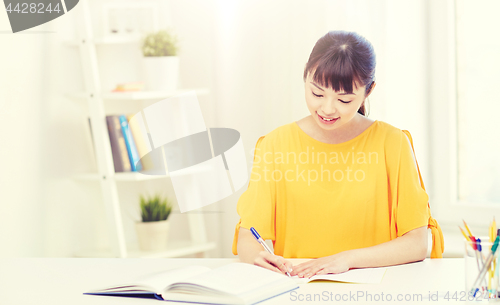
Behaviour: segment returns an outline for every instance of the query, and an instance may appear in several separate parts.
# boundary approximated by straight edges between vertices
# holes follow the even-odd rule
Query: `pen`
[[[494,259],[495,253],[497,250],[500,239],[500,236],[497,236],[493,245],[491,249],[491,251],[487,258],[485,263],[479,273],[472,287],[473,296],[475,297],[476,294],[479,290],[479,288],[476,288],[488,269],[489,269],[493,259]]]
[[[495,239],[498,234],[498,232],[496,224],[495,217],[493,217],[492,230],[492,237],[491,242],[494,242]],[[495,280],[493,281],[498,281],[498,279],[495,279],[495,270],[497,266],[498,256],[493,262],[493,267],[491,273],[491,277]],[[495,293],[496,295],[496,292]]]
[[[474,238],[476,242],[476,248],[479,254],[481,266],[482,268],[484,265],[484,261],[482,252],[481,239],[479,238],[472,237],[470,238]],[[489,288],[489,287],[488,283],[487,283],[485,278],[483,278],[483,281],[485,285],[487,291]]]
[[[471,245],[474,251],[477,265],[478,271],[479,272],[480,272],[484,264],[484,260],[483,260],[481,252],[480,239],[477,239],[473,236],[469,236],[470,242],[471,240]],[[486,281],[484,278],[483,281],[486,285],[487,287]],[[479,256],[481,256],[481,263],[479,257]]]
[[[265,243],[264,241],[256,230],[252,227],[251,226],[250,230],[253,235],[258,242],[262,245],[267,252],[274,255],[274,254]],[[290,278],[291,276],[290,274],[287,270],[286,273]]]
[[[480,239],[476,239],[472,234],[472,233],[464,219],[463,221],[464,225],[467,231],[470,241],[471,241],[476,254],[476,259],[478,267],[478,271],[479,270],[484,267],[484,262],[483,257],[481,251]],[[486,279],[484,279],[486,286],[487,287]],[[481,265],[480,267],[479,257],[480,257]]]
[[[459,225],[459,228],[462,234],[469,243],[473,250],[475,254],[476,261],[478,270],[479,273],[484,264],[483,258],[481,254],[482,247],[480,245],[480,239],[477,239],[473,236],[472,235],[470,230],[464,220],[463,222],[467,231],[470,235],[467,235],[461,227]],[[478,254],[481,255],[481,267],[480,264]],[[489,285],[485,282],[486,286],[488,286]],[[473,289],[475,288],[474,286]]]
[[[500,264],[497,263],[495,268],[494,275],[495,279],[494,282],[494,294],[497,298],[498,296],[498,290],[499,272],[499,268]],[[496,264],[496,259],[495,262]],[[497,258],[498,260],[498,257]]]
[[[493,277],[494,281],[493,285],[494,287],[493,291],[495,299],[496,298],[498,298],[498,294],[499,268],[500,264],[498,264],[498,254],[497,256],[493,262],[494,266]],[[496,222],[494,225],[494,234],[495,240],[500,234],[500,229],[497,230],[496,227]]]

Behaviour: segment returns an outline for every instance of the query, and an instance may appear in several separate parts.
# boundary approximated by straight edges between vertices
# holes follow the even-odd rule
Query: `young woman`
[[[310,115],[298,121],[279,127],[257,141],[249,187],[239,199],[237,209],[241,219],[237,226],[233,243],[233,253],[238,254],[241,260],[279,272],[306,277],[320,274],[344,272],[352,268],[387,266],[424,260],[427,252],[427,231],[430,227],[433,237],[432,258],[442,257],[443,239],[440,227],[431,216],[428,200],[415,158],[410,134],[386,123],[366,118],[365,101],[375,88],[375,55],[372,45],[365,38],[353,32],[331,31],[317,41],[304,70],[305,96]],[[273,241],[275,255],[267,253],[251,234],[250,227],[254,227],[262,237]],[[296,267],[285,258],[315,258]]]

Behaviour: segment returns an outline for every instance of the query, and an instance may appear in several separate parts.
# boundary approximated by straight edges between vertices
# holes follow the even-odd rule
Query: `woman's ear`
[[[369,90],[368,88],[367,93],[365,97],[366,98],[372,93],[374,88],[375,88],[376,84],[376,83],[374,80],[370,85]]]

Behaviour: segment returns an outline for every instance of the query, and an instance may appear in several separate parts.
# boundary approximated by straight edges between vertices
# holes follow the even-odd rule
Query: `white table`
[[[0,258],[0,305],[21,304],[48,304],[52,305],[65,304],[161,304],[158,300],[84,295],[86,291],[132,280],[137,277],[172,268],[189,265],[200,265],[215,267],[238,261],[237,259],[203,259],[199,258],[167,259],[105,259],[73,258]],[[259,304],[332,304],[342,303],[365,304],[386,304],[390,293],[393,304],[442,304],[447,303],[478,304],[478,302],[443,300],[443,294],[450,291],[450,298],[454,292],[458,292],[458,297],[464,289],[464,272],[463,259],[457,258],[427,260],[422,262],[389,267],[381,284],[355,284],[324,282],[315,282],[301,285],[300,288]],[[424,298],[418,301],[395,301],[399,294],[404,298],[409,298],[416,294],[422,294]],[[440,291],[439,301],[427,301],[429,291]],[[306,300],[307,296],[313,297],[316,293],[316,302]],[[293,260],[295,264],[305,260]],[[372,302],[369,298],[367,294],[372,294]]]

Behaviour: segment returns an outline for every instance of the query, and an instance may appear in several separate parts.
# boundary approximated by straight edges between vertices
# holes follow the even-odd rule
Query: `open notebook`
[[[326,280],[365,283],[380,283],[386,268],[352,270],[342,274],[331,274],[312,277],[311,279],[293,278],[259,267],[250,264],[240,263],[233,263],[214,269],[201,266],[188,266],[150,275],[139,279],[132,283],[121,285],[116,285],[103,289],[93,290],[83,294],[98,295],[153,298],[169,301],[190,302],[213,304],[254,304],[298,288],[299,284],[315,280]]]
[[[305,283],[317,280],[335,281],[339,282],[358,283],[379,284],[382,280],[387,268],[382,268],[352,269],[346,272],[338,274],[315,275],[310,278],[299,278],[296,276],[293,277],[298,284]]]

